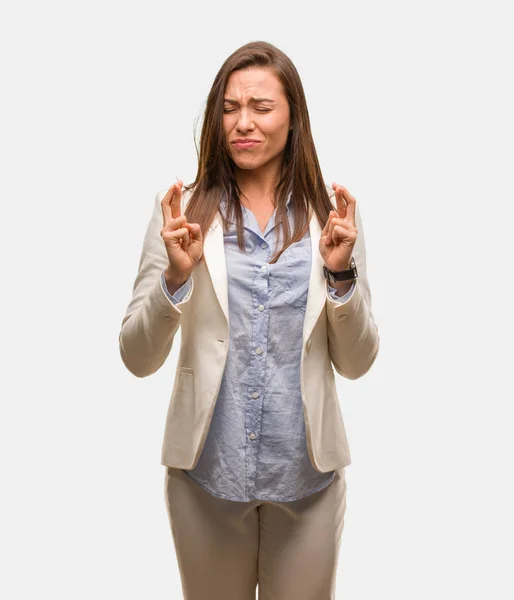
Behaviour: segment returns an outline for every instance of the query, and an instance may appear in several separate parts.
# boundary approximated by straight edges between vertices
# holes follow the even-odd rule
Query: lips
[[[255,141],[239,141],[237,142],[233,142],[233,145],[238,149],[248,149],[253,147],[259,144],[261,142]]]

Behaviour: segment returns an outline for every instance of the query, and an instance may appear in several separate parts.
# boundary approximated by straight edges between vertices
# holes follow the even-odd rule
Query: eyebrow
[[[266,102],[275,103],[275,101],[271,99],[265,98],[252,97],[249,102],[256,102],[254,103],[262,102]],[[224,102],[226,102],[232,104],[238,104],[240,103],[236,100],[229,98],[224,98]]]

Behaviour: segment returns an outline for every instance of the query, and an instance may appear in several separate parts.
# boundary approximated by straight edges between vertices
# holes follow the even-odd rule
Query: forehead
[[[281,83],[272,70],[263,68],[250,68],[232,72],[229,77],[225,91],[225,98],[239,99],[253,96],[264,97],[276,100],[285,98],[284,92]]]

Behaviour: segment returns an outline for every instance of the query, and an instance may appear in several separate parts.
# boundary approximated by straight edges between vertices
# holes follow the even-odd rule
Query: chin
[[[234,162],[237,168],[244,170],[250,170],[255,169],[265,164],[263,161],[255,161],[248,160],[244,161],[238,160],[234,160]]]
[[[244,170],[252,170],[256,169],[262,165],[253,163],[240,164],[236,163],[236,165],[239,169]]]

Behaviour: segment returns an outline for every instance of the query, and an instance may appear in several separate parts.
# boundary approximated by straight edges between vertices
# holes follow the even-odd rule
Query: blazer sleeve
[[[187,295],[179,303],[173,303],[163,289],[161,279],[161,272],[168,267],[169,262],[164,242],[160,234],[163,224],[161,201],[167,191],[160,191],[156,195],[152,214],[144,237],[137,275],[133,287],[132,299],[129,303],[121,323],[121,330],[119,336],[119,347],[122,360],[127,369],[138,378],[146,377],[156,372],[164,363],[170,352],[175,335],[180,325],[182,314],[182,310],[190,299],[194,289],[194,280],[191,278],[191,286]]]
[[[362,221],[357,204],[356,209],[356,223],[358,234],[353,253],[358,272],[358,277],[355,281],[355,286],[346,301],[338,301],[332,298],[329,292],[329,284],[326,280],[327,292],[327,324],[329,353],[333,364],[336,371],[345,378],[355,380],[367,373],[377,357],[379,346],[379,336],[371,308],[371,296],[369,283],[367,278],[365,240]],[[331,200],[335,209],[335,195],[332,189]]]

